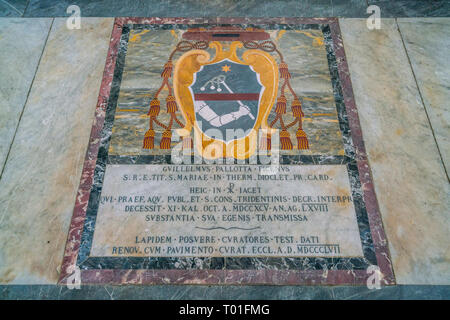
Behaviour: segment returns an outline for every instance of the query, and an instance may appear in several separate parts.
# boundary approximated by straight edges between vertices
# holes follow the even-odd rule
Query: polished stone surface
[[[345,155],[343,136],[340,130],[339,113],[336,107],[331,76],[327,54],[327,50],[331,45],[331,39],[325,35],[321,29],[309,26],[302,30],[287,30],[267,29],[283,53],[284,58],[292,75],[291,84],[301,98],[304,113],[303,126],[309,137],[309,149],[300,151],[296,149],[290,151],[282,150],[282,154],[298,155]],[[172,150],[162,150],[158,148],[150,150],[142,149],[142,139],[148,128],[148,107],[153,96],[161,84],[161,68],[167,60],[168,54],[176,45],[179,40],[181,30],[161,30],[154,27],[149,29],[134,29],[130,31],[128,44],[123,42],[122,46],[126,46],[126,59],[124,63],[117,110],[115,114],[114,122],[109,150],[109,155],[133,156],[170,154]],[[155,145],[159,145],[163,128],[156,128]],[[170,115],[163,111],[159,116],[159,120],[167,123]],[[284,117],[285,123],[291,123],[295,118],[288,112]],[[293,126],[288,130],[291,137],[295,137],[297,127]],[[168,92],[164,90],[159,97],[160,101],[164,102]],[[276,114],[273,108],[269,116],[269,121],[273,120]],[[179,119],[184,118],[179,110],[176,114]],[[209,49],[212,58],[215,54],[215,49]],[[174,58],[179,58],[182,54],[177,54]],[[288,96],[288,106],[292,98]],[[239,54],[246,50],[240,49]]]
[[[109,57],[107,66],[116,65],[111,91],[103,98],[109,102],[105,113],[99,106],[71,225],[60,283],[64,283],[75,267],[81,268],[82,283],[193,283],[320,284],[366,283],[367,267],[376,264],[382,269],[385,285],[394,283],[385,239],[368,169],[345,63],[337,20],[289,20],[289,25],[275,23],[270,26],[257,24],[267,31],[292,67],[292,92],[296,91],[305,102],[305,117],[312,117],[312,124],[323,129],[315,142],[325,145],[324,151],[310,144],[314,154],[325,151],[324,156],[298,155],[303,151],[295,149],[292,155],[279,157],[284,165],[267,168],[253,160],[246,165],[177,165],[169,155],[158,157],[139,155],[145,130],[135,130],[136,124],[145,119],[145,107],[156,88],[147,87],[161,77],[155,70],[163,68],[164,59],[157,60],[146,46],[162,48],[159,56],[168,51],[157,30],[174,28],[174,19],[155,20],[155,27],[148,19],[116,19]],[[127,136],[121,143],[134,145],[138,156],[117,144],[111,149],[118,131]],[[340,124],[329,134],[321,110],[328,110],[327,119]],[[179,66],[184,60],[176,55],[174,81],[187,70]],[[224,44],[230,49],[216,54],[232,54],[235,59],[246,52],[233,53],[239,43]],[[180,35],[185,26],[178,20],[174,32],[166,33],[165,39]],[[309,105],[315,96],[328,96],[328,104]],[[118,151],[113,157],[123,162],[112,165],[108,151]],[[260,210],[240,210],[233,207],[256,205]],[[344,142],[344,156],[331,140]],[[123,122],[118,110],[128,113],[128,122]],[[123,100],[119,99],[125,90],[135,90]],[[272,74],[267,72],[260,75],[263,83]],[[103,83],[109,84],[111,72],[107,71]],[[190,103],[181,101],[178,107],[182,110]],[[261,173],[264,169],[272,169],[270,177]],[[343,139],[336,139],[336,130],[340,130]],[[217,41],[210,47],[222,48]],[[297,204],[299,194],[305,203]],[[299,45],[305,52],[297,55]],[[349,200],[333,199],[330,195]],[[196,54],[200,51],[192,51],[184,54]],[[309,134],[310,125],[304,127]],[[244,193],[255,196],[245,198]]]
[[[318,17],[356,17],[363,18],[369,15],[366,11],[367,6],[374,4],[380,6],[382,17],[448,17],[450,12],[450,2],[446,0],[427,1],[423,0],[332,0],[271,1],[267,0],[239,1],[229,0],[225,1],[187,0],[180,1],[172,0],[167,1],[119,0],[108,1],[104,0],[89,1],[85,0],[64,0],[60,1],[44,0],[0,0],[0,16],[59,17],[69,16],[66,11],[68,6],[74,4],[79,5],[82,10],[82,15],[86,17],[143,16],[239,16],[270,17],[283,16]]]
[[[0,283],[56,283],[58,276],[58,270],[73,205],[97,96],[112,24],[111,20],[90,20],[86,25],[89,29],[78,31],[78,36],[65,28],[65,21],[57,19],[26,107],[0,186]],[[356,20],[343,19],[341,23],[357,102],[383,220],[387,232],[397,280],[401,283],[449,283],[448,225],[449,199],[448,184],[407,58],[395,22],[391,20],[383,20],[381,31],[367,31],[364,19]],[[438,46],[439,36],[432,35],[417,37],[428,32],[446,34],[446,20],[416,20],[400,20],[398,24],[429,115],[435,134],[446,128],[439,115],[442,111],[434,99],[444,99],[446,92],[442,81],[447,79],[444,66],[441,71],[433,59],[446,59],[436,50],[426,50],[424,46]],[[263,292],[257,287],[248,287],[240,293],[236,287],[229,287],[230,297],[320,297],[326,296],[352,298],[414,297],[418,298],[449,297],[448,287],[430,286],[392,286],[379,291],[369,291],[364,287],[342,287],[305,289],[301,287],[276,287],[271,291]],[[4,286],[0,288],[2,298],[33,297],[111,297],[110,292],[115,292],[122,297],[129,297],[140,290],[150,297],[166,291],[168,296],[193,298],[206,295],[217,297],[225,291],[224,287],[175,286],[171,287],[115,287],[91,286],[79,291],[63,289],[59,286]],[[445,137],[445,133],[436,136],[440,146]],[[54,59],[65,61],[64,67],[58,67]],[[87,51],[73,50],[74,44],[76,48],[85,47]],[[87,66],[80,70],[76,63]],[[65,43],[63,48],[58,48],[61,42]],[[98,34],[98,27],[105,29]],[[441,147],[441,153],[449,150]],[[56,184],[48,185],[49,179]],[[429,85],[431,75],[435,76]]]
[[[450,47],[450,18],[426,18],[420,19],[414,18],[412,19],[398,19],[398,23],[419,88],[442,158],[448,175],[450,171],[450,90],[449,86],[450,80],[450,68],[444,66],[448,66]]]
[[[450,16],[450,2],[446,0],[425,1],[420,0],[307,0],[272,1],[268,0],[243,0],[239,1],[231,0],[170,0],[164,1],[154,0],[150,1],[138,0],[98,0],[94,1],[84,0],[63,0],[59,1],[47,0],[30,0],[24,16],[33,17],[50,17],[55,16],[60,17],[69,16],[66,12],[67,7],[72,4],[80,5],[82,16],[100,16],[104,17],[125,16],[150,17],[150,16],[169,17],[179,16],[184,17],[211,17],[215,16],[228,17],[289,17],[355,17],[364,18],[369,15],[366,11],[367,5],[376,4],[381,8],[382,17],[395,17]],[[17,2],[14,0],[7,0],[11,3]]]
[[[142,300],[210,300],[218,299],[227,300],[308,300],[318,299],[323,300],[375,300],[379,299],[408,300],[412,299],[435,300],[448,300],[450,293],[450,286],[405,285],[387,286],[378,290],[374,289],[371,290],[364,286],[265,286],[213,286],[191,285],[176,286],[171,285],[133,286],[122,286],[82,285],[79,290],[75,289],[70,290],[66,286],[54,285],[0,285],[0,300],[32,299],[43,300],[49,299],[56,300],[67,300],[71,299],[82,300],[92,299],[105,300],[123,300],[127,299]]]
[[[375,187],[393,261],[394,273],[399,284],[450,284],[449,220],[450,204],[450,189],[439,154],[403,44],[396,22],[392,19],[384,19],[380,30],[369,31],[366,27],[366,21],[362,19],[341,19],[340,21],[356,102],[358,109],[365,143],[371,165]]]
[[[4,18],[0,20],[0,95],[0,173],[5,162],[21,115],[25,104],[30,87],[39,63],[52,20],[51,18],[30,19],[24,20],[17,18]]]
[[[352,196],[347,167],[342,165],[312,166],[286,166],[281,168],[284,179],[279,181],[262,180],[259,166],[239,166],[247,169],[245,181],[228,179],[226,172],[235,166],[198,166],[207,172],[208,181],[151,180],[151,176],[158,174],[173,178],[192,166],[126,165],[112,165],[107,167],[102,190],[102,198],[97,215],[94,237],[90,255],[97,257],[119,256],[152,257],[268,257],[364,257]],[[233,197],[234,203],[214,201],[210,186],[215,176],[222,175],[222,180],[213,182],[216,188],[221,188],[222,192],[215,190],[215,194],[224,197]],[[298,244],[271,240],[255,241],[241,241],[223,240],[234,236],[240,239],[266,237],[270,239],[286,237]],[[195,184],[196,188],[206,188],[212,200],[205,201],[197,194],[193,195],[190,187]],[[338,195],[340,202],[323,200],[313,208],[307,206],[324,195]],[[329,176],[329,181],[299,181],[294,177]],[[134,175],[149,177],[148,181],[123,181],[123,176]],[[303,220],[270,220],[276,213],[295,217]],[[225,192],[231,181],[239,196]],[[132,253],[119,253],[118,248],[137,248]],[[189,242],[190,237],[201,239],[209,237],[216,239],[196,242]],[[184,217],[179,220],[170,221],[169,216]],[[213,205],[215,209],[205,210],[206,205]],[[301,203],[303,198],[308,195],[306,204]],[[188,176],[196,176],[193,170]],[[238,221],[238,217],[248,219]],[[301,185],[301,193],[297,188]]]
[[[110,1],[66,0],[60,1],[44,0],[31,0],[26,11],[26,16],[67,16],[66,9],[71,4],[79,5],[83,16],[125,16],[148,17],[154,16],[163,17],[212,17],[216,16],[225,17],[277,17],[288,16],[293,17],[297,16],[306,17],[332,17],[336,16],[355,17],[366,17],[366,0],[308,0],[296,1],[292,0],[284,1],[254,0],[247,1],[223,0],[174,0],[162,1],[154,0],[150,1],[136,0],[129,1],[117,0]]]
[[[23,16],[25,10],[28,2],[28,0],[0,0],[0,17],[19,17]]]
[[[0,283],[56,283],[75,199],[96,105],[113,23],[113,19],[84,19],[82,30],[67,30],[65,19],[55,19],[15,138],[0,184]]]
[[[376,5],[380,7],[381,11],[381,17],[385,18],[398,17],[448,17],[450,13],[450,3],[448,0],[440,1],[416,0],[367,0],[369,5]]]

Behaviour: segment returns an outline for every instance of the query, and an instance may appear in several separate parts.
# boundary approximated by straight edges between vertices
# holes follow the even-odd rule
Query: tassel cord
[[[169,129],[167,125],[166,127],[166,125],[162,123],[158,120],[155,118],[152,120],[159,126],[167,130],[168,129]]]
[[[292,127],[298,122],[299,122],[300,119],[299,118],[295,118],[292,122],[286,125],[285,128],[288,129]]]
[[[179,120],[175,114],[173,115],[174,117],[174,119],[179,126],[181,127],[185,127],[185,124],[184,124]]]
[[[282,130],[286,130],[286,125],[285,127],[284,121],[282,117],[280,117],[280,123]]]

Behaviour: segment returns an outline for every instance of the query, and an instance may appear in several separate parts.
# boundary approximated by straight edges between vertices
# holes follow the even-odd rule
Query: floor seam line
[[[26,16],[25,15],[25,13],[29,5],[30,1],[31,0],[27,0],[27,3],[25,8],[22,14],[22,17]]]
[[[441,161],[444,169],[444,171],[448,181],[450,181],[448,173],[445,164],[439,145],[429,116],[420,87],[418,83],[417,79],[408,51],[398,22],[398,18],[395,18],[395,20],[400,37],[402,41],[403,46],[409,65],[411,69],[412,73],[422,104],[434,139],[438,152]]]
[[[22,119],[24,112],[26,108],[29,97],[30,94],[37,74],[40,66],[41,60],[45,51],[47,44],[49,36],[51,32],[54,20],[52,17],[52,21],[49,28],[48,33],[45,40],[42,51],[39,58],[34,74],[28,90],[24,104],[21,112],[19,118],[13,137],[9,146],[8,150],[2,169],[0,173],[0,181],[2,180],[3,174],[8,163],[9,158],[12,147],[15,141],[16,135]]]

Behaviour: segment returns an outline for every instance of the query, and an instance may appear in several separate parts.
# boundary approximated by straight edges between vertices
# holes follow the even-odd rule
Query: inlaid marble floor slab
[[[395,283],[360,129],[337,19],[175,19],[117,18],[114,26],[99,101],[108,101],[107,105],[98,105],[61,271],[60,283],[68,283],[78,268],[83,283],[196,284],[302,284],[320,285],[343,284],[365,284],[373,267],[380,270],[383,284],[391,285]],[[271,159],[264,158],[265,149],[271,149]],[[166,108],[160,108],[161,101],[166,101]],[[180,150],[186,157],[179,159]]]

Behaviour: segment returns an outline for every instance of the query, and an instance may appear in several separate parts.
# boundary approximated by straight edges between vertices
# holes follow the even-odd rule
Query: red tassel
[[[288,133],[285,129],[280,132],[280,139],[281,149],[284,150],[292,150],[293,148],[292,142],[291,141],[289,131]]]
[[[286,79],[287,79],[291,78],[290,72],[289,72],[287,64],[285,62],[281,62],[279,65],[279,69],[281,78]]]
[[[167,113],[173,113],[177,111],[177,107],[174,96],[170,95],[166,98]]]
[[[170,149],[171,145],[171,140],[172,134],[171,130],[165,130],[162,135],[162,138],[160,144],[160,149]]]
[[[145,136],[143,142],[143,149],[153,149],[154,147],[154,138],[155,134],[154,130],[150,129],[145,133]]]
[[[303,150],[309,149],[309,145],[306,133],[301,129],[299,128],[296,133],[297,140],[298,144],[298,149]]]
[[[162,73],[161,72],[161,77],[166,78],[170,78],[172,73],[173,65],[170,59],[164,66],[164,69]]]
[[[286,106],[287,100],[286,98],[283,94],[278,98],[275,111],[278,114],[285,114],[286,112]]]
[[[295,118],[300,117],[304,117],[304,113],[302,112],[301,103],[298,98],[295,98],[293,102],[292,103],[291,107],[293,114],[293,115]]]
[[[151,101],[150,106],[150,108],[147,115],[148,115],[152,117],[153,116],[157,117],[160,111],[160,103],[158,99],[156,98],[155,98]]]

